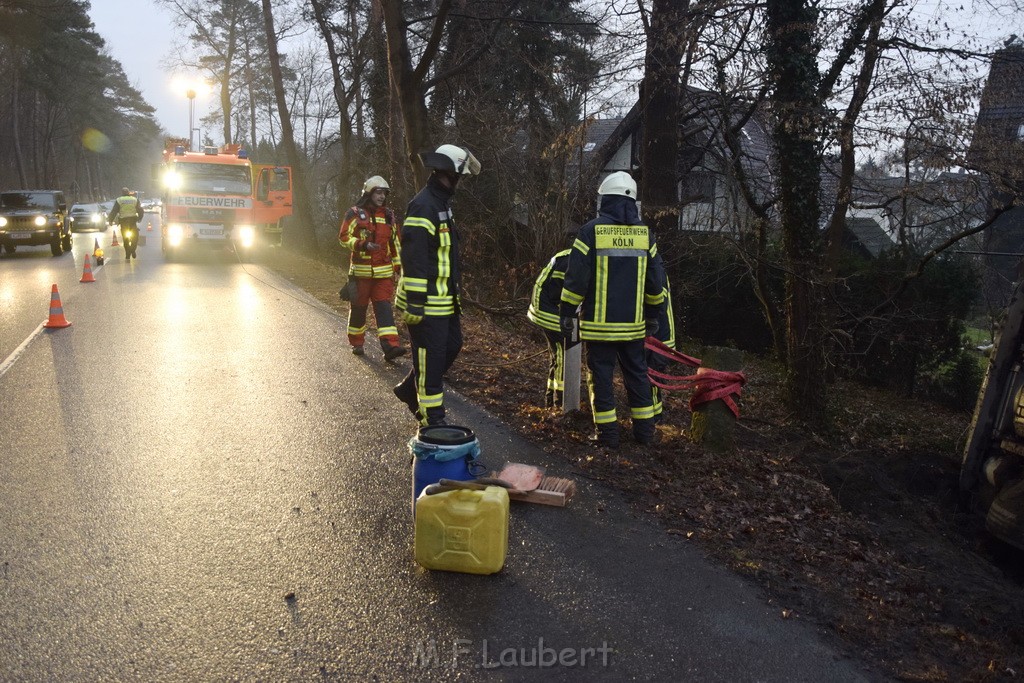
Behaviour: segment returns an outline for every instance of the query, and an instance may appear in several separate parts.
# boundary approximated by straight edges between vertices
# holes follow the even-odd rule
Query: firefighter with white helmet
[[[367,309],[372,302],[378,337],[385,359],[389,362],[405,354],[407,350],[400,345],[391,302],[394,292],[394,276],[400,271],[401,263],[399,249],[399,225],[394,213],[386,204],[390,186],[381,176],[375,175],[365,180],[359,201],[345,213],[339,232],[339,243],[351,252],[347,290],[350,307],[347,335],[354,355],[364,355],[364,343],[367,326]]]
[[[433,151],[419,154],[423,165],[432,171],[427,183],[409,203],[401,233],[402,276],[399,282],[396,307],[403,311],[403,318],[408,326],[411,341],[413,366],[406,378],[393,389],[396,396],[407,405],[421,425],[445,424],[442,377],[455,360],[462,346],[459,291],[461,268],[459,257],[459,234],[452,215],[451,199],[462,176],[480,174],[480,163],[468,149],[445,143]]]
[[[627,172],[615,172],[604,179],[599,188],[600,206],[597,218],[582,226],[569,254],[561,296],[560,325],[567,337],[573,332],[578,310],[580,339],[585,343],[590,374],[590,397],[598,445],[616,449],[620,444],[620,432],[615,404],[613,377],[616,362],[620,367],[628,396],[634,439],[642,445],[654,442],[655,413],[645,357],[644,338],[657,332],[657,320],[665,301],[665,279],[654,235],[640,218],[637,206],[637,185]]]

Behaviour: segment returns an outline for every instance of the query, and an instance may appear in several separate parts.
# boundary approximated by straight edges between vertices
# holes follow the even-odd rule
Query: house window
[[[691,170],[683,179],[680,185],[680,200],[682,204],[698,203],[713,204],[715,197],[715,180],[714,175],[706,171]]]

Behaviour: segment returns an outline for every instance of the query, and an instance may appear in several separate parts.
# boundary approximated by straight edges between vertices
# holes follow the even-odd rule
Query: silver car
[[[107,228],[106,215],[107,215],[102,206],[96,203],[88,203],[84,204],[76,204],[72,206],[70,213],[72,232],[93,231],[102,231]]]

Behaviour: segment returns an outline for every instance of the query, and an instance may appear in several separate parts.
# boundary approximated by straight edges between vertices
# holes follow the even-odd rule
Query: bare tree
[[[281,142],[290,165],[294,168],[293,179],[296,224],[291,231],[299,249],[311,254],[316,252],[317,244],[305,172],[305,163],[296,146],[290,112],[288,108],[282,72],[281,57],[278,50],[278,41],[270,0],[262,0],[262,12],[278,116],[281,124]]]

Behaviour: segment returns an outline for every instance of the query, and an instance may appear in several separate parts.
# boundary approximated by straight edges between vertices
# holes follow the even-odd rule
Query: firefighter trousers
[[[548,349],[549,365],[545,395],[545,407],[557,407],[561,405],[564,387],[564,358],[565,342],[563,333],[544,329]]]
[[[455,361],[462,347],[463,341],[460,315],[444,317],[426,316],[419,324],[409,326],[412,355],[412,370],[395,390],[398,395],[411,395],[414,387],[422,425],[444,424],[445,410],[443,399],[443,376]]]
[[[668,359],[661,355],[650,351],[646,351],[646,357],[648,368],[661,372],[666,371],[670,363]],[[660,422],[663,410],[662,393],[661,389],[652,383],[651,389],[654,417],[655,424]]]
[[[347,334],[350,345],[354,347],[360,347],[364,344],[367,327],[367,318],[368,306],[372,303],[377,327],[378,339],[384,352],[399,345],[398,333],[391,302],[394,292],[394,283],[391,277],[385,278],[355,278],[356,286],[356,293],[350,304],[350,309]]]
[[[589,392],[594,421],[597,428],[598,442],[606,445],[617,446],[619,441],[619,425],[617,419],[613,379],[614,368],[617,362],[622,373],[631,415],[634,436],[639,443],[650,443],[654,436],[654,412],[651,388],[648,376],[643,339],[624,342],[586,342]]]

